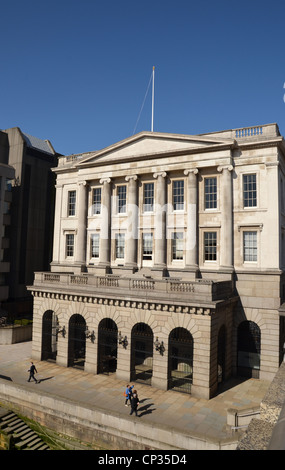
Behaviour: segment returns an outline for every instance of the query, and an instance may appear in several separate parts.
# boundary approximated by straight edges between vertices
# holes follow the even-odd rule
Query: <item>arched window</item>
[[[191,387],[193,375],[193,338],[189,331],[184,328],[178,327],[171,331],[169,336],[168,359],[168,388],[177,390],[178,392],[191,393]]]

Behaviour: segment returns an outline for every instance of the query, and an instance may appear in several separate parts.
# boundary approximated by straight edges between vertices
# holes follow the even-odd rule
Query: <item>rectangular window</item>
[[[66,237],[66,257],[73,257],[74,255],[74,234],[67,234]]]
[[[93,189],[93,198],[92,203],[93,211],[93,215],[100,214],[101,212],[101,188],[99,187]]]
[[[246,174],[248,175],[243,175],[243,193],[244,207],[256,207],[257,205],[257,193],[256,178],[256,174]]]
[[[217,207],[217,178],[215,177],[211,177],[209,178],[205,178],[205,209],[216,209]]]
[[[151,233],[143,233],[143,240],[142,238],[143,244],[143,260],[152,260],[153,248],[153,234]]]
[[[204,257],[205,261],[216,261],[217,259],[217,233],[215,232],[205,232],[204,235]]]
[[[148,212],[153,211],[154,197],[154,183],[145,183],[144,186],[143,206],[143,210],[144,212]]]
[[[244,262],[248,261],[255,262],[257,261],[257,232],[255,231],[246,231],[244,232],[243,233],[243,252]]]
[[[183,232],[176,232],[172,234],[172,259],[175,260],[182,260],[183,258]]]
[[[68,216],[75,216],[76,198],[76,191],[74,190],[68,192]]]
[[[118,213],[126,213],[126,187],[125,185],[123,186],[118,186],[117,190],[118,202]]]
[[[115,244],[116,258],[118,258],[123,259],[125,255],[125,234],[117,233],[115,237]]]
[[[94,258],[99,258],[99,243],[100,237],[99,239],[99,234],[92,234],[91,237],[91,257]]]
[[[177,181],[173,181],[173,207],[174,211],[177,210],[184,210],[184,180],[175,180]]]

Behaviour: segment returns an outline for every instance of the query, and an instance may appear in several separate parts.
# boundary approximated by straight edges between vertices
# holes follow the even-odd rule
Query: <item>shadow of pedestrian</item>
[[[50,377],[49,377],[37,380],[37,383],[40,383],[44,381],[49,380],[53,378],[53,376],[52,376]]]
[[[141,417],[145,415],[150,414],[154,411],[155,411],[155,408],[150,409],[151,406],[155,404],[151,403],[146,405],[145,405],[141,407],[139,407],[139,411],[138,409],[139,415],[137,416]]]
[[[0,379],[4,379],[10,381],[12,381],[11,377],[2,375],[0,375]]]

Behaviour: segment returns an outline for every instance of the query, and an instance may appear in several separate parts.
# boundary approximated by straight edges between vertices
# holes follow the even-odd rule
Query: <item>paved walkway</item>
[[[198,433],[208,437],[222,440],[232,435],[226,425],[228,408],[241,408],[258,406],[266,393],[270,383],[262,380],[248,379],[241,383],[231,380],[227,385],[232,387],[226,389],[210,400],[197,398],[170,390],[164,391],[138,383],[134,384],[140,398],[139,417],[129,416],[129,419],[142,419],[154,425],[169,425],[187,433]],[[71,368],[66,368],[52,363],[34,361],[38,371],[37,378],[40,382],[36,384],[32,382],[27,384],[28,373],[27,371],[30,365],[32,345],[30,342],[11,345],[0,345],[0,381],[8,380],[16,384],[31,387],[34,391],[38,389],[43,393],[73,400],[78,404],[97,406],[101,409],[112,410],[119,412],[125,417],[129,415],[129,408],[125,407],[123,393],[126,385],[125,381],[118,380],[112,375],[95,375]]]

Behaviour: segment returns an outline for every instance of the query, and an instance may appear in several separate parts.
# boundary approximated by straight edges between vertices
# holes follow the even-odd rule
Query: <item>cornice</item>
[[[51,291],[47,289],[38,289],[33,287],[29,289],[33,297],[63,301],[74,302],[112,306],[127,308],[133,308],[145,310],[150,310],[159,312],[163,312],[200,315],[205,316],[212,316],[215,312],[218,306],[227,301],[214,301],[209,305],[189,304],[189,301],[187,304],[175,302],[160,302],[156,300],[152,301],[151,300],[147,301],[138,299],[125,299],[111,296],[91,294],[85,295],[81,293],[63,293]]]

